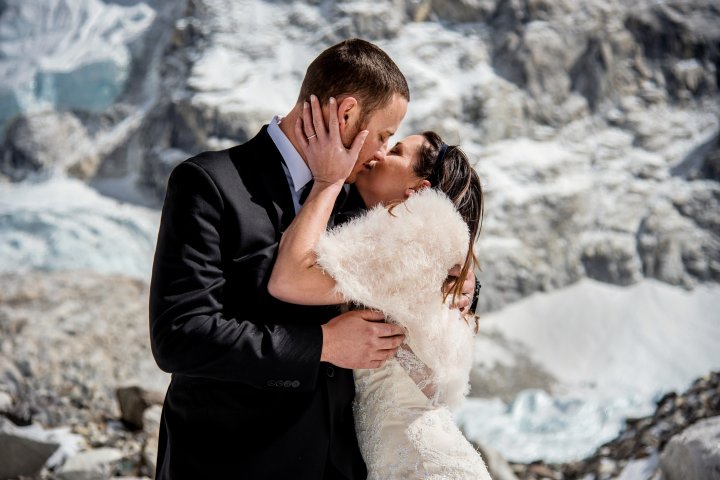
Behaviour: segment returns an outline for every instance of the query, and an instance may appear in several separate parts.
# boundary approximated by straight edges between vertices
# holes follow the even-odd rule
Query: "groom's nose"
[[[384,144],[382,146],[375,151],[373,156],[373,160],[381,162],[385,160],[387,152],[387,146],[388,145]]]

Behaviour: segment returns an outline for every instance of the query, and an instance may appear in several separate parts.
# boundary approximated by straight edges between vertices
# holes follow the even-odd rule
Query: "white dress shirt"
[[[269,124],[267,131],[280,153],[283,159],[283,166],[290,188],[296,215],[301,207],[299,201],[300,191],[312,178],[312,173],[307,165],[283,131],[279,127],[281,119],[276,115]]]

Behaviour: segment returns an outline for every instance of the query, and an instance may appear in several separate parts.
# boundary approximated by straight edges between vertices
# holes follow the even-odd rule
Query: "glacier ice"
[[[131,62],[130,44],[141,37],[155,19],[155,11],[144,2],[125,5],[114,3],[105,3],[100,0],[7,0],[0,19],[0,130],[16,114],[27,111],[36,111],[50,108],[65,109],[77,109],[95,112],[101,111],[113,104],[122,92]]]
[[[149,209],[119,202],[103,196],[78,180],[57,177],[43,183],[4,184],[0,190],[0,272],[15,272],[33,269],[52,271],[57,270],[88,270],[111,274],[122,274],[145,279],[149,278],[159,219],[159,212]]]

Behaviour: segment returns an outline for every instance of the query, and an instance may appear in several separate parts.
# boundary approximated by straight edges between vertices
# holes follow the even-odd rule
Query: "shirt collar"
[[[268,133],[278,149],[290,173],[295,191],[298,192],[312,179],[312,174],[308,166],[279,126],[281,119],[276,115],[269,124],[267,129]]]

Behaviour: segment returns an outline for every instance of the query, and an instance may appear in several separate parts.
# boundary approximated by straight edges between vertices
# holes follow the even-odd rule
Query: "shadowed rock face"
[[[659,2],[633,2],[633,6],[626,21],[626,25],[642,48],[645,56],[661,70],[667,81],[668,92],[677,97],[687,97],[688,94],[717,93],[720,58],[720,32],[717,27],[720,20],[720,6],[711,0],[688,1],[680,0],[668,0]]]
[[[716,135],[715,139],[709,143],[707,150],[703,152],[702,165],[700,172],[700,177],[716,181],[720,181],[720,135]]]

